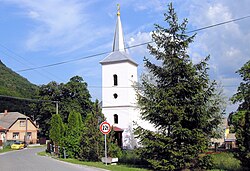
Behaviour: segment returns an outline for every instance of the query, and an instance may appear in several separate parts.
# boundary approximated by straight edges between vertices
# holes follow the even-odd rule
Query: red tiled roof
[[[114,126],[113,125],[113,130],[116,132],[123,132],[124,130],[118,127]]]
[[[6,130],[6,129],[0,126],[0,131],[5,130]]]

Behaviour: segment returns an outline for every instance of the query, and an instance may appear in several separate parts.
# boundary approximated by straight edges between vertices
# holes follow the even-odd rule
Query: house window
[[[114,114],[114,124],[118,124],[118,115],[116,114]]]
[[[25,127],[25,121],[20,121],[20,127]]]
[[[27,132],[27,140],[31,140],[31,132]]]
[[[116,74],[113,75],[114,86],[117,86],[118,84],[118,78]]]
[[[19,139],[19,132],[14,132],[13,135],[13,139]]]

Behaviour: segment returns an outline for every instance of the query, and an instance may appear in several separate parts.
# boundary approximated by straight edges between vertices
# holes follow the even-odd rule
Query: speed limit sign
[[[105,121],[101,123],[100,126],[100,130],[103,134],[107,134],[111,131],[111,127],[109,123]]]

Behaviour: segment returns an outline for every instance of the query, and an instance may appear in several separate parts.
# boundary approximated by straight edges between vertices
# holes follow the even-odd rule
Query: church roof
[[[102,64],[117,63],[122,62],[126,62],[126,61],[131,63],[137,66],[138,65],[126,52],[116,51],[111,53],[108,56],[101,61],[99,62]]]
[[[105,58],[101,61],[100,62],[101,64],[105,64],[121,62],[125,62],[127,61],[137,66],[138,64],[127,54],[125,50],[124,39],[122,28],[122,26],[120,18],[120,8],[118,5],[117,20],[113,44],[113,52],[110,54]]]

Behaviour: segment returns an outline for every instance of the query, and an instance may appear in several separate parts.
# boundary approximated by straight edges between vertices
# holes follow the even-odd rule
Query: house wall
[[[25,140],[26,126],[26,120],[24,119],[19,119],[14,123],[8,131],[6,136],[6,140],[16,140],[23,141]],[[36,143],[37,141],[37,128],[32,124],[30,120],[27,120],[27,132],[30,133],[31,133],[29,137],[27,137],[27,143]],[[19,134],[16,138],[14,137],[13,136],[14,133],[19,133]],[[20,124],[21,121],[24,124]]]
[[[5,141],[5,138],[6,136],[4,132],[0,132],[0,140]]]

